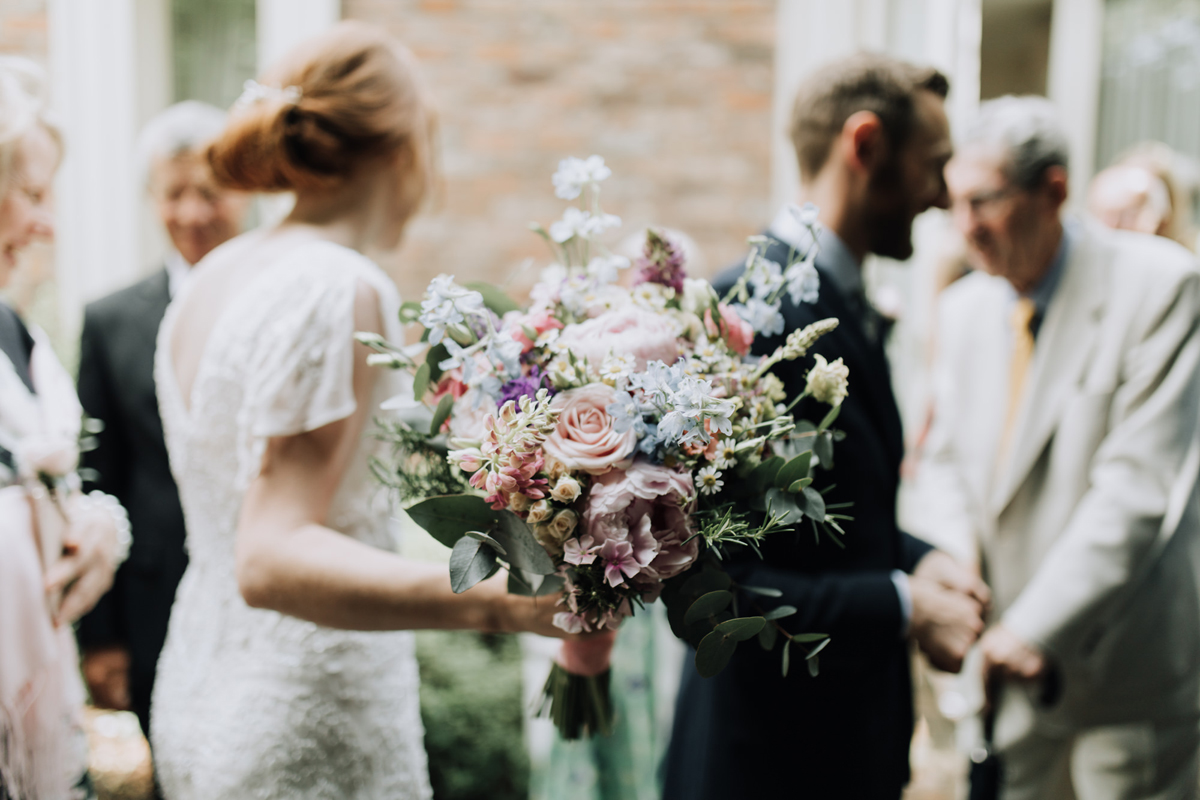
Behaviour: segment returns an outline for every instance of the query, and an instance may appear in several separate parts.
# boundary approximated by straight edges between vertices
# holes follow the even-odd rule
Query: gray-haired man
[[[142,281],[88,305],[84,315],[78,392],[86,413],[106,423],[97,449],[85,456],[85,465],[98,473],[95,486],[119,498],[129,513],[134,540],[129,559],[117,574],[112,589],[80,624],[84,674],[94,701],[98,706],[135,710],[145,732],[149,733],[149,707],[157,659],[164,640],[175,590],[186,565],[183,515],[169,467],[155,391],[153,367],[157,331],[169,301],[186,281],[192,267],[210,251],[240,232],[248,197],[217,187],[203,154],[204,146],[224,128],[225,114],[217,108],[189,100],[167,109],[148,123],[139,140],[138,149],[147,190],[173,247],[161,269]]]
[[[922,510],[930,540],[977,550],[994,598],[994,621],[979,643],[996,710],[994,743],[1003,763],[1003,799],[1142,800],[1195,797],[1200,736],[1200,611],[1195,564],[1200,503],[1196,490],[1197,403],[1200,398],[1200,278],[1192,254],[1165,239],[1066,223],[1059,217],[1067,194],[1067,145],[1048,100],[1006,97],[985,104],[945,170],[953,215],[977,272],[950,287],[942,297],[936,417],[922,474],[930,490]]]

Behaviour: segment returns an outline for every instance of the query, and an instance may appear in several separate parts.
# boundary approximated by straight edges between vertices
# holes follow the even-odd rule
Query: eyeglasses
[[[988,191],[982,191],[960,198],[953,199],[952,210],[957,210],[965,206],[970,212],[972,216],[987,218],[995,215],[1000,208],[1002,201],[1018,193],[1020,189],[1012,185]]]

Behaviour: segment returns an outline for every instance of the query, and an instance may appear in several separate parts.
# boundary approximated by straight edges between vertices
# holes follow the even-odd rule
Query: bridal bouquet
[[[621,223],[599,206],[600,183],[611,174],[600,157],[563,160],[552,180],[559,198],[581,201],[547,229],[533,225],[555,253],[524,308],[486,284],[461,284],[447,274],[433,279],[422,302],[404,304],[402,319],[424,327],[420,344],[407,346],[364,333],[358,339],[376,350],[371,362],[413,372],[413,394],[384,404],[397,415],[382,425],[395,447],[395,462],[372,464],[378,478],[398,491],[412,520],[452,549],[449,566],[453,591],[462,592],[506,566],[510,592],[554,598],[556,626],[571,634],[613,630],[628,616],[662,596],[675,632],[695,644],[698,671],[708,677],[722,670],[739,642],[755,638],[769,650],[782,638],[785,674],[792,644],[803,644],[812,670],[824,635],[787,633],[778,621],[796,610],[783,605],[764,613],[739,614],[734,589],[762,596],[780,596],[770,587],[735,587],[720,566],[730,547],[757,548],[766,535],[794,529],[807,517],[817,535],[841,533],[840,516],[813,486],[813,467],[832,462],[833,424],[847,389],[847,368],[816,355],[802,396],[789,399],[770,368],[781,361],[805,358],[816,339],[838,325],[832,318],[793,332],[769,356],[748,356],[755,336],[783,334],[780,302],[785,292],[797,303],[816,299],[815,245],[781,266],[762,257],[763,239],[755,237],[744,275],[724,299],[705,281],[688,277],[682,247],[663,232],[647,230],[643,253],[633,263],[602,246],[600,236]],[[606,691],[610,637],[567,639],[545,689],[550,714],[566,738],[607,730],[611,714]],[[831,406],[828,415],[816,423],[794,419],[790,410],[806,395]],[[810,230],[815,224],[815,209],[794,209]]]

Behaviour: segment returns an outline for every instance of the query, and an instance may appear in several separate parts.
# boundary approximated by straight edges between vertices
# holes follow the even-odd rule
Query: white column
[[[341,0],[257,0],[256,11],[257,39],[257,60],[260,73],[272,65],[296,45],[335,24],[341,17]],[[257,201],[259,222],[264,225],[274,224],[285,217],[291,209],[294,198],[291,194],[261,195]]]
[[[258,0],[256,8],[258,63],[260,71],[272,64],[295,45],[331,26],[341,18],[341,0]]]
[[[138,114],[136,91],[136,0],[51,0],[48,4],[52,105],[64,131],[65,155],[56,183],[56,271],[60,311],[60,337],[71,342],[78,333],[82,304],[138,277],[139,267],[137,254],[135,173],[132,154]]]
[[[1096,136],[1101,76],[1104,9],[1104,0],[1055,0],[1053,7],[1048,74],[1048,96],[1057,106],[1070,143],[1070,206],[1081,207],[1088,183],[1094,171]]]

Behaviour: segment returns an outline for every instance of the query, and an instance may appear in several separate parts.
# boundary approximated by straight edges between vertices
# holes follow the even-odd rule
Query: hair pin
[[[251,78],[244,83],[242,93],[233,104],[232,111],[237,112],[263,101],[268,100],[277,100],[285,104],[292,105],[298,103],[302,96],[302,89],[297,86],[290,86],[283,88],[262,84]]]

